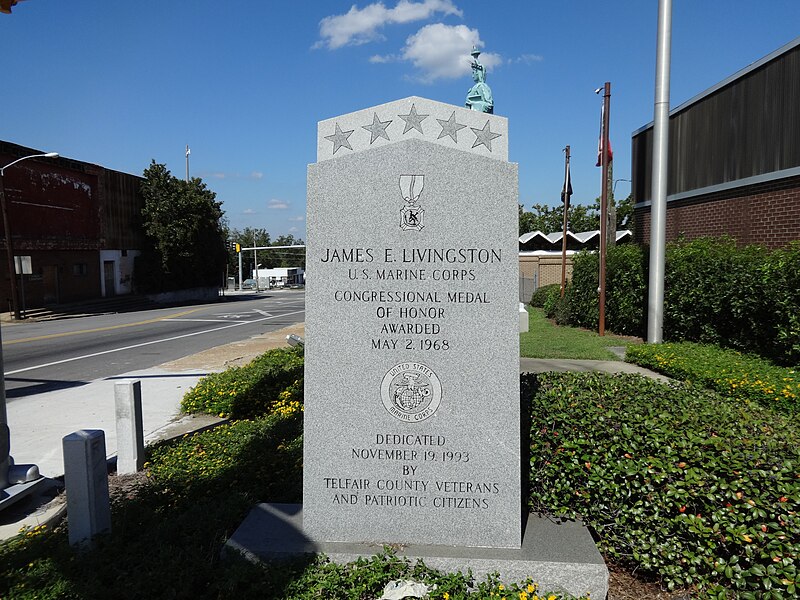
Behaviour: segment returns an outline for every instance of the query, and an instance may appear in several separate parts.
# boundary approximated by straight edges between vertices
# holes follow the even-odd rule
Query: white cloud
[[[242,211],[242,214],[249,215],[257,214],[257,211],[251,208],[248,208]]]
[[[298,216],[290,217],[289,216],[288,221],[293,222],[301,222],[305,220],[305,216],[301,215]]]
[[[274,199],[268,200],[267,207],[270,209],[286,209],[289,207],[288,203],[282,200]]]
[[[369,62],[373,63],[382,64],[393,62],[400,60],[399,56],[391,54],[387,55],[374,55],[369,58]]]
[[[299,230],[298,228],[293,226],[289,228],[289,233],[295,233],[299,232]]]
[[[378,30],[387,25],[407,23],[426,19],[437,13],[448,15],[462,16],[462,12],[449,0],[424,0],[417,2],[406,0],[399,0],[394,8],[387,9],[382,2],[377,2],[360,9],[353,5],[347,13],[325,17],[320,23],[320,39],[313,47],[325,47],[332,50],[348,45],[359,45],[383,38]]]
[[[544,56],[533,54],[522,54],[513,61],[518,63],[533,64],[531,63],[541,62],[544,60]]]
[[[255,171],[253,171],[250,176],[253,179],[259,180],[263,178],[264,175],[263,172]]]
[[[402,58],[409,61],[421,71],[420,80],[427,83],[440,79],[450,79],[462,77],[470,73],[471,53],[473,45],[479,48],[484,45],[477,29],[470,29],[464,25],[450,26],[437,23],[422,27],[418,32],[408,38],[402,52]],[[492,53],[482,53],[479,60],[488,70],[502,63],[502,56]]]

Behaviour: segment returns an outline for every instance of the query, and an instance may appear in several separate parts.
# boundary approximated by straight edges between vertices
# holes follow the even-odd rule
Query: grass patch
[[[790,413],[800,413],[800,373],[797,368],[778,367],[766,359],[711,345],[684,342],[680,343],[652,344],[628,347],[625,360],[674,378],[697,384],[728,396],[755,401],[767,407]]]
[[[608,346],[627,346],[632,343],[631,338],[627,338],[608,334],[604,336],[600,336],[595,332],[583,329],[557,326],[545,316],[543,309],[526,306],[529,316],[529,331],[520,334],[520,355],[525,358],[595,360],[619,360],[618,356],[608,350]]]

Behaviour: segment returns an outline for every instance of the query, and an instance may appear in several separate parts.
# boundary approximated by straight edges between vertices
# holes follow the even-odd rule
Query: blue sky
[[[467,57],[473,43],[483,50],[497,113],[509,118],[509,159],[520,164],[520,204],[557,204],[563,177],[563,147],[571,145],[574,203],[589,204],[600,194],[600,169],[595,167],[601,100],[593,91],[607,81],[612,82],[611,127],[615,179],[630,179],[630,140],[632,132],[653,119],[657,0],[573,1],[386,0],[383,4],[364,1],[150,0],[24,0],[8,15],[0,14],[0,53],[2,64],[0,139],[139,175],[154,158],[180,177],[185,175],[185,146],[191,146],[190,170],[216,192],[232,228],[263,227],[274,236],[289,233],[305,238],[306,165],[315,161],[317,121],[413,95],[461,106],[471,82]],[[800,35],[800,0],[673,0],[671,106],[675,107]],[[631,185],[619,180],[616,195],[627,196]]]

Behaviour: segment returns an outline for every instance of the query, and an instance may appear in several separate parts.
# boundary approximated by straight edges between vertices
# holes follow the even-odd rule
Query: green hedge
[[[674,378],[695,383],[732,397],[749,399],[768,407],[787,412],[800,412],[800,373],[793,369],[778,367],[762,358],[743,354],[737,351],[689,342],[678,343],[652,344],[629,346],[626,352],[626,360]]]
[[[181,401],[181,409],[187,413],[201,412],[239,419],[254,418],[271,412],[275,403],[302,402],[304,363],[302,347],[271,350],[261,355],[243,367],[230,368],[223,372],[210,374],[199,381],[197,385],[188,392]]]
[[[537,510],[584,520],[598,532],[600,547],[610,559],[661,579],[668,588],[696,586],[714,598],[795,598],[800,544],[800,478],[800,430],[796,421],[746,400],[726,398],[710,391],[681,384],[666,385],[638,376],[589,373],[552,373],[523,376],[523,395],[531,402],[531,506]]]
[[[771,251],[755,246],[737,247],[734,240],[702,238],[668,244],[665,257],[663,337],[666,341],[693,341],[724,346],[747,353],[754,353],[785,366],[800,365],[800,241],[786,248]],[[645,336],[648,269],[648,253],[640,247],[623,245],[609,248],[606,263],[606,328],[618,334]],[[567,291],[568,314],[562,317],[562,324],[598,329],[598,288],[599,259],[596,253],[582,252],[575,256],[572,279]]]
[[[544,308],[546,303],[547,303],[560,294],[561,284],[550,284],[537,288],[536,290],[532,295],[529,305],[539,308]]]

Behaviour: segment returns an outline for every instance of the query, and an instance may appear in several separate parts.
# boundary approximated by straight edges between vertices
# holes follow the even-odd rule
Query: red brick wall
[[[777,181],[759,184],[693,198],[667,202],[666,241],[673,241],[682,236],[686,238],[730,236],[736,239],[741,245],[756,244],[771,248],[781,247],[800,239],[800,176]],[[637,243],[648,244],[650,237],[650,207],[635,209],[636,230],[634,236]]]

